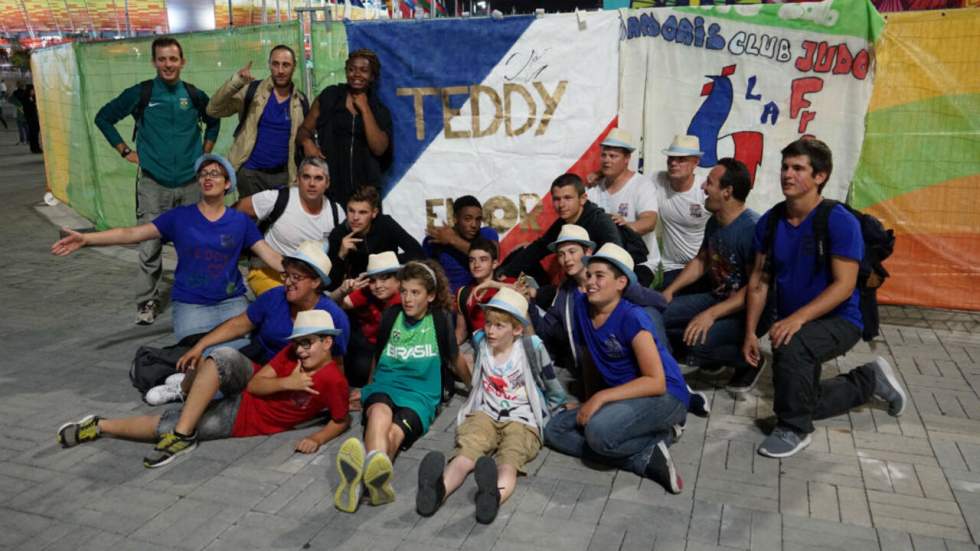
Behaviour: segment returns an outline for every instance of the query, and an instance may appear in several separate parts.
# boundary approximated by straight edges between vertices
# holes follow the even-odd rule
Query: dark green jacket
[[[145,170],[160,184],[172,188],[180,187],[194,180],[193,162],[203,153],[203,144],[199,124],[201,117],[182,82],[170,86],[156,76],[153,80],[152,93],[137,132],[135,148],[140,160],[140,167]],[[141,85],[137,84],[127,89],[100,109],[95,118],[95,122],[113,148],[124,141],[114,126],[117,122],[132,114],[140,99]],[[220,120],[206,116],[204,140],[216,141],[220,127]],[[207,105],[208,97],[203,91],[199,91],[203,100],[202,105]]]

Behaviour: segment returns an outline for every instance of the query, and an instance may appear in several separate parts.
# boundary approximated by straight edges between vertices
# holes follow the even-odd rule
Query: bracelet
[[[121,157],[125,158],[126,157],[131,153],[132,153],[132,151],[128,146],[124,146],[124,147],[120,152]]]

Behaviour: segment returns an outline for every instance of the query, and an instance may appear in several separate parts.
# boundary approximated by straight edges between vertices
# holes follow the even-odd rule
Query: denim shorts
[[[236,350],[229,348],[217,348],[209,357],[215,361],[219,376],[219,389],[224,397],[209,404],[196,425],[198,440],[211,440],[231,437],[241,400],[241,394],[245,389],[254,372],[253,362]],[[157,438],[174,431],[183,407],[172,407],[163,412],[157,427]]]
[[[172,306],[172,320],[175,337],[179,341],[187,336],[202,333],[207,333],[225,321],[246,311],[248,302],[245,296],[236,296],[211,305],[195,304],[173,301]]]

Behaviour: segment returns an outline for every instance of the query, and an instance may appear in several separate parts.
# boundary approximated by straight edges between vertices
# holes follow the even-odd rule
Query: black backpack
[[[145,80],[140,83],[140,97],[139,101],[131,113],[135,123],[133,131],[133,140],[135,141],[138,129],[145,111],[150,102],[152,93],[153,79]],[[181,81],[189,96],[202,121],[209,117],[206,112],[207,104],[203,99],[198,89],[193,85],[185,81]]]
[[[859,293],[859,306],[862,316],[864,328],[862,335],[863,340],[870,341],[879,334],[879,318],[877,298],[877,290],[890,275],[883,263],[894,252],[895,238],[893,230],[885,228],[879,219],[872,215],[863,213],[843,203],[828,199],[823,199],[817,208],[813,221],[813,228],[817,249],[815,266],[825,265],[829,273],[831,264],[829,221],[830,214],[834,206],[841,205],[856,218],[860,225],[864,247],[864,255],[860,262],[856,286]],[[770,214],[764,245],[767,255],[764,269],[770,276],[770,281],[775,282],[773,265],[774,239],[777,222],[786,217],[786,206],[784,201],[774,206]]]
[[[237,138],[243,127],[249,111],[250,106],[254,99],[256,91],[262,80],[252,80],[247,87],[243,102],[243,107],[239,114],[239,121],[233,133],[233,137]],[[309,113],[309,104],[307,98],[303,92],[299,91],[298,92],[304,117]]]
[[[260,221],[257,225],[261,234],[265,235],[267,232],[282,215],[287,207],[289,201],[290,189],[288,186],[278,188],[277,197],[272,209],[267,217]],[[335,229],[339,224],[339,220],[338,207],[337,203],[328,198],[328,202],[331,208],[334,227]]]
[[[452,358],[447,358],[447,353],[450,348],[450,340],[455,338],[449,314],[441,309],[434,309],[432,312],[437,341],[441,358],[442,405],[447,404],[455,394],[454,376],[452,368]],[[382,314],[374,356],[374,364],[376,365],[388,341],[398,315],[401,310],[401,306],[393,306],[386,309]]]

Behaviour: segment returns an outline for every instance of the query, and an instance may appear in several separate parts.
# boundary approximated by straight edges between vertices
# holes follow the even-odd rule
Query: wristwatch
[[[132,153],[132,151],[128,146],[124,146],[124,147],[120,152],[121,157],[125,158],[126,157],[131,153]]]

